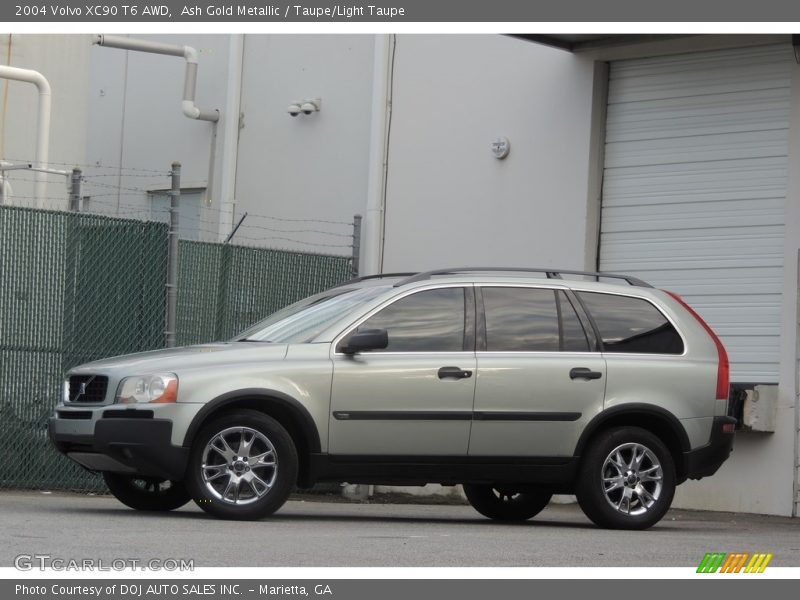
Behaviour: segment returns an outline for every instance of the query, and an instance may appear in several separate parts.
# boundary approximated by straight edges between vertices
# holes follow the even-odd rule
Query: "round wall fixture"
[[[510,151],[510,142],[508,138],[504,137],[499,137],[491,143],[491,149],[494,156],[498,159],[503,159],[507,157]]]

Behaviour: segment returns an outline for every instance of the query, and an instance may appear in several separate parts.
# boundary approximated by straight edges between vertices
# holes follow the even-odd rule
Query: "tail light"
[[[721,341],[711,328],[694,309],[693,309],[679,296],[675,293],[663,290],[684,307],[696,319],[709,335],[715,344],[718,352],[718,367],[716,393],[716,399],[721,400],[727,400],[729,395],[729,390],[730,368],[727,353]]]

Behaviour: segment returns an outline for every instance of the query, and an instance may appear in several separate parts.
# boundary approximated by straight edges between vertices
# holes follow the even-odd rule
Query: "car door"
[[[472,287],[461,284],[440,286],[405,294],[382,307],[340,336],[332,350],[333,374],[329,436],[329,453],[333,455],[390,456],[466,456],[468,445],[474,395],[476,361],[474,351],[474,293]],[[389,342],[385,349],[361,352],[351,356],[342,353],[341,349],[351,333],[368,329],[386,329]]]
[[[577,301],[568,291],[543,287],[499,285],[477,287],[478,323],[477,375],[474,417],[469,450],[469,456],[553,457],[572,455],[580,433],[586,425],[603,407],[606,371],[605,360],[595,349],[589,324],[578,316],[576,309]]]

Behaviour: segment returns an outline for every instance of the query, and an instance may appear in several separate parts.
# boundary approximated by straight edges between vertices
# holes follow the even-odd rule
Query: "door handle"
[[[602,377],[602,372],[591,370],[587,368],[577,367],[571,369],[569,373],[570,379],[582,379],[591,380],[598,379]]]
[[[469,378],[472,374],[472,370],[464,370],[458,367],[449,367],[443,367],[438,370],[438,377],[441,379],[449,378],[460,379]]]

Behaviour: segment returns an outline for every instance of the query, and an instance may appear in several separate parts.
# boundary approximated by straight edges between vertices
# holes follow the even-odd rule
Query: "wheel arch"
[[[678,419],[670,412],[660,407],[642,403],[627,403],[604,410],[592,419],[586,426],[577,443],[574,454],[578,457],[582,456],[593,438],[602,432],[614,427],[629,426],[639,427],[649,431],[658,437],[666,445],[672,456],[676,472],[677,482],[681,484],[686,478],[686,469],[684,455],[691,447],[688,435]]]
[[[311,455],[320,453],[321,447],[320,436],[314,421],[309,412],[299,401],[284,393],[272,390],[251,388],[228,392],[211,400],[199,411],[190,424],[184,437],[183,446],[189,448],[202,427],[212,419],[240,409],[254,410],[272,417],[285,427],[295,444],[299,459],[298,486],[311,486]]]

